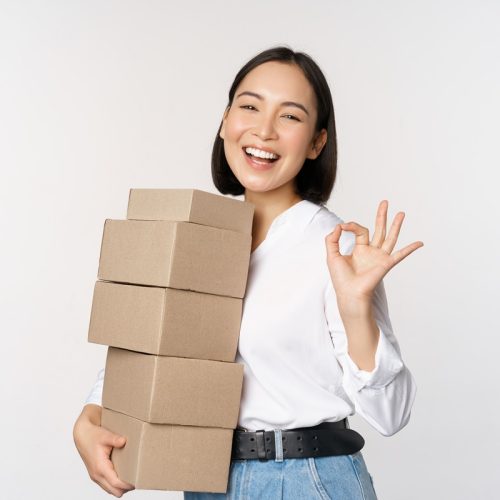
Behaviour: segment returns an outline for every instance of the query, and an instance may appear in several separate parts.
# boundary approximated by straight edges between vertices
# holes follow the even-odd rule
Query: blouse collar
[[[281,227],[287,225],[292,224],[293,226],[294,233],[304,230],[317,212],[323,207],[323,205],[314,203],[308,200],[301,200],[301,201],[293,205],[281,213],[274,219],[269,228],[266,237],[251,254],[252,259],[255,259],[258,255],[262,254],[269,245],[274,233]]]

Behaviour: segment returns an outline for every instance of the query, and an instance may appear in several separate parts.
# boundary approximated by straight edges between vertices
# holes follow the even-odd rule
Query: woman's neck
[[[255,205],[255,209],[252,230],[252,252],[265,238],[269,228],[275,218],[289,208],[302,200],[300,196],[294,192],[254,192],[247,190],[245,192],[245,201],[251,202]]]

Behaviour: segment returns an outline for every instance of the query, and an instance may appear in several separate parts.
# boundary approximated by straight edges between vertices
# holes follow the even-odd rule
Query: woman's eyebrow
[[[281,106],[293,106],[298,108],[302,110],[309,116],[309,113],[305,107],[301,104],[296,102],[290,101],[286,101],[281,103]],[[264,100],[264,98],[259,94],[254,92],[248,91],[243,91],[236,96],[236,98],[239,98],[240,96],[247,95],[255,97],[260,100]]]

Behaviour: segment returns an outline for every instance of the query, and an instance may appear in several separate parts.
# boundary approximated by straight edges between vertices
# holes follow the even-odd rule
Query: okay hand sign
[[[369,241],[369,230],[355,222],[339,224],[334,229],[325,239],[327,250],[327,262],[334,288],[338,299],[347,303],[351,301],[370,301],[375,288],[389,270],[415,250],[423,246],[423,242],[419,241],[414,242],[399,250],[393,252],[405,215],[403,211],[397,213],[386,238],[386,225],[388,204],[388,200],[382,200],[379,205],[376,218],[375,232],[371,241]],[[354,232],[355,236],[355,245],[351,255],[341,255],[339,251],[339,240],[342,230]]]

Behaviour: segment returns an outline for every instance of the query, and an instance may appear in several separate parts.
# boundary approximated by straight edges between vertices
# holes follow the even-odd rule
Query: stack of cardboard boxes
[[[253,204],[198,190],[180,189],[131,189],[126,220],[105,220],[97,281],[95,285],[88,341],[108,345],[103,394],[102,426],[127,437],[125,448],[113,450],[112,460],[119,477],[139,489],[156,489],[186,491],[227,492],[233,430],[237,425],[243,377],[243,365],[234,362],[236,354],[251,248],[251,231],[254,208]]]

